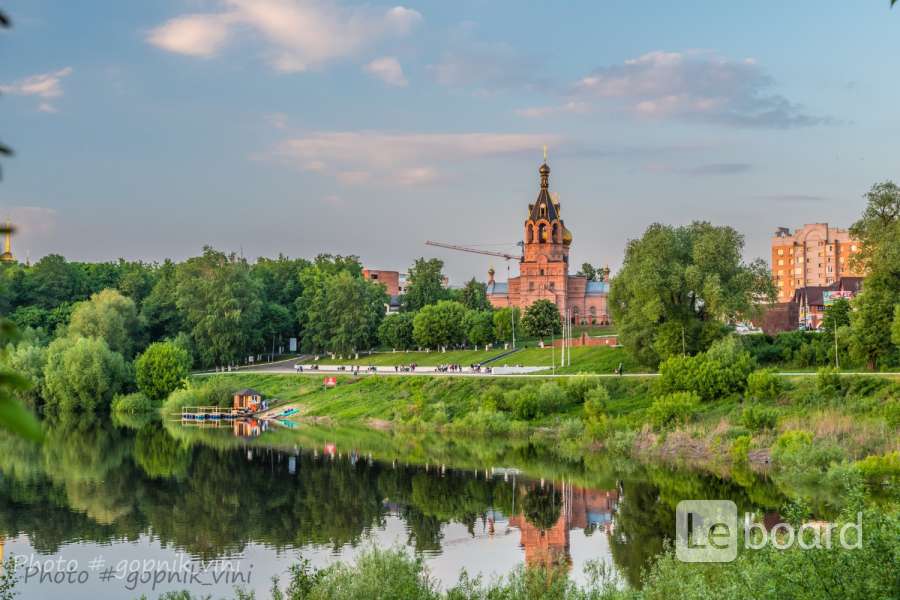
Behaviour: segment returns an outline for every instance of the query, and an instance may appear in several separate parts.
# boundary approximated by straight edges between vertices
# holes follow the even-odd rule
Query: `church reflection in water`
[[[570,533],[572,529],[579,529],[591,532],[599,530],[611,535],[613,528],[613,518],[619,498],[619,490],[589,490],[564,483],[551,490],[550,494],[544,494],[542,488],[537,488],[543,496],[558,494],[560,498],[558,519],[548,528],[542,528],[545,524],[529,518],[527,510],[509,519],[510,525],[520,530],[520,546],[524,549],[526,565],[531,566],[571,565],[570,542]]]

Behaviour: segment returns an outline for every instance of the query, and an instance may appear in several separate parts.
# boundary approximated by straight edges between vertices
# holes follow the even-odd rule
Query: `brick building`
[[[382,284],[390,298],[386,308],[388,313],[392,313],[399,312],[401,305],[401,297],[406,293],[409,282],[409,277],[408,273],[396,271],[370,269],[366,268],[362,272],[363,277],[368,280],[377,282]],[[445,276],[442,279],[442,285],[445,289],[449,287],[449,278]]]
[[[837,281],[842,277],[854,277],[863,275],[854,270],[850,258],[859,251],[859,243],[851,238],[848,230],[831,227],[826,223],[815,223],[805,225],[793,232],[788,228],[782,227],[777,230],[771,240],[772,262],[772,273],[778,293],[778,302],[788,302],[792,300],[795,290],[808,286],[827,286]]]
[[[550,167],[545,163],[540,166],[540,188],[536,201],[529,205],[527,218],[524,223],[524,247],[519,269],[519,276],[510,278],[508,282],[495,282],[493,269],[488,272],[487,297],[495,308],[514,306],[523,310],[539,299],[550,300],[558,306],[563,316],[578,324],[609,324],[608,301],[609,281],[588,281],[587,277],[569,274],[569,252],[573,237],[562,220],[560,203],[550,195],[549,188]]]
[[[834,282],[824,286],[818,285],[805,286],[795,289],[791,298],[785,302],[780,302],[766,308],[758,324],[766,334],[772,335],[787,331],[795,331],[799,329],[815,330],[821,327],[826,307],[837,298],[852,299],[860,292],[864,279],[860,277],[851,276],[839,278]]]

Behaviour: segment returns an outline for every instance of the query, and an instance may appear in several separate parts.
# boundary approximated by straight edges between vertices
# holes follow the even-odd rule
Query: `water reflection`
[[[607,457],[566,457],[554,452],[555,445],[525,440],[456,440],[443,437],[301,427],[294,431],[279,429],[267,432],[263,422],[248,420],[208,429],[179,427],[152,421],[115,426],[79,421],[48,424],[46,443],[39,447],[9,436],[0,439],[0,539],[25,534],[36,551],[52,556],[64,544],[151,540],[206,560],[239,553],[253,542],[275,551],[326,547],[336,553],[359,544],[390,521],[399,519],[405,528],[405,543],[413,550],[434,558],[447,551],[449,525],[464,527],[473,546],[503,535],[519,535],[519,558],[529,564],[573,564],[572,532],[591,537],[592,558],[609,559],[629,583],[636,584],[641,570],[661,549],[674,524],[674,504],[686,497],[733,498],[743,509],[771,507],[753,499],[779,497],[764,481],[746,487],[708,477],[647,468]],[[463,565],[473,572],[492,567],[475,562]]]

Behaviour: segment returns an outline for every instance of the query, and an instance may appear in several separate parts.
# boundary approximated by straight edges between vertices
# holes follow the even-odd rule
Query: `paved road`
[[[479,377],[581,377],[585,376],[603,378],[630,377],[658,377],[659,373],[626,373],[620,376],[612,373],[590,373],[558,374],[548,373],[549,369],[536,373],[514,374],[498,374],[476,373],[467,370],[462,372],[437,372],[434,367],[420,367],[416,371],[408,372],[395,372],[392,367],[379,367],[377,373],[366,373],[364,369],[359,372],[359,377],[376,375],[381,376]],[[335,366],[321,365],[318,371],[305,371],[298,374],[294,369],[294,363],[305,363],[301,357],[287,360],[253,367],[246,367],[230,372],[230,374],[292,374],[300,376],[335,375],[351,375],[349,369],[345,371],[338,371]],[[858,372],[841,372],[840,376],[850,376],[861,375],[891,377],[900,377],[900,372],[886,373]],[[817,372],[778,372],[780,376],[812,377],[816,376]],[[213,375],[217,372],[202,372],[195,375]]]

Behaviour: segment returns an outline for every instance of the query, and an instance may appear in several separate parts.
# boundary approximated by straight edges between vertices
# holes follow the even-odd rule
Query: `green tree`
[[[156,283],[159,269],[156,264],[149,264],[139,261],[131,262],[120,259],[118,265],[119,274],[117,288],[126,296],[132,299],[136,305],[140,309],[145,298],[149,295]]]
[[[379,326],[378,333],[378,337],[381,344],[386,347],[397,350],[405,350],[412,349],[414,345],[413,333],[415,313],[397,313],[386,316]]]
[[[65,302],[74,302],[87,298],[85,274],[76,264],[67,262],[64,257],[52,253],[40,259],[31,269],[27,277],[20,304],[25,305],[35,305],[42,308],[51,309]]]
[[[839,329],[850,324],[851,304],[846,298],[839,298],[825,308],[822,323],[822,331],[833,337],[836,328]]]
[[[184,319],[177,306],[177,285],[176,274],[177,268],[174,262],[167,259],[159,268],[156,281],[148,294],[143,300],[141,308],[141,316],[146,326],[150,341],[157,341],[162,339],[174,337],[186,329]]]
[[[442,270],[444,265],[443,261],[436,259],[430,259],[418,258],[409,271],[409,282],[403,298],[404,311],[417,311],[425,306],[434,304],[448,296],[444,287]]]
[[[658,224],[651,225],[640,239],[632,240],[627,244],[623,266],[612,282],[610,294],[610,309],[622,343],[638,362],[652,367],[671,355],[701,352],[725,332],[724,323],[754,314],[759,296],[773,300],[776,293],[765,261],[757,260],[747,265],[742,261],[743,236],[730,227],[717,227],[705,222],[695,222],[688,226],[674,227]]]
[[[150,345],[135,361],[135,376],[137,385],[140,391],[149,398],[157,401],[165,399],[173,391],[181,387],[185,378],[189,375],[192,361],[187,351],[179,345],[173,342],[157,342]]]
[[[900,304],[896,304],[894,308],[894,314],[891,332],[892,336],[892,341],[896,346],[900,347]]]
[[[866,277],[862,291],[854,300],[853,304],[855,308],[851,315],[852,338],[851,343],[851,353],[853,357],[865,363],[870,370],[891,364],[895,358],[897,349],[892,342],[891,335],[894,313],[894,307],[900,294],[897,281],[887,273],[873,272]]]
[[[526,310],[522,322],[524,329],[529,335],[542,338],[561,333],[561,319],[559,310],[556,304],[546,299],[540,299],[531,304]]]
[[[11,344],[17,340],[20,335],[14,324],[7,319],[0,318],[0,408],[0,426],[18,435],[36,441],[41,440],[43,436],[40,425],[33,414],[23,407],[16,397],[27,392],[33,384],[27,376],[6,365]]]
[[[417,314],[414,319],[413,338],[419,347],[435,349],[457,346],[463,344],[466,338],[466,332],[464,326],[466,310],[462,304],[452,301],[442,300],[434,304],[425,305]]]
[[[95,337],[103,339],[112,350],[121,354],[126,358],[130,358],[140,340],[142,327],[134,301],[113,289],[106,289],[91,296],[89,300],[77,304],[72,314],[68,329],[68,334],[78,337]]]
[[[202,256],[191,258],[178,266],[176,274],[176,303],[190,332],[200,363],[206,366],[235,362],[262,349],[260,322],[262,312],[259,285],[251,276],[246,261],[233,254],[229,256],[206,246]]]
[[[8,349],[8,365],[14,371],[27,377],[32,385],[23,389],[17,389],[15,393],[18,398],[31,408],[39,407],[43,401],[44,391],[44,376],[43,372],[47,361],[47,348],[27,340],[15,345],[13,350]]]
[[[295,301],[302,293],[300,274],[303,270],[311,265],[310,261],[303,259],[292,259],[280,254],[277,258],[273,259],[262,257],[253,265],[251,272],[253,277],[260,283],[263,296],[268,302],[273,302],[288,307],[292,307]]]
[[[127,379],[127,371],[124,359],[120,354],[111,350],[102,338],[81,338],[59,338],[50,345],[47,352],[47,362],[44,372],[47,407],[64,412],[95,412],[109,407],[113,397],[120,392]]]
[[[581,268],[578,273],[578,275],[586,277],[589,281],[593,281],[597,280],[598,276],[598,270],[593,267],[590,263],[586,262],[582,264]]]
[[[466,337],[471,344],[475,346],[483,346],[495,342],[493,315],[491,311],[487,310],[471,310],[467,312],[464,321],[464,325],[466,332]]]
[[[854,257],[857,269],[867,271],[861,292],[852,302],[851,326],[853,334],[851,349],[853,355],[864,362],[871,370],[894,363],[897,358],[897,349],[891,341],[891,330],[894,306],[900,296],[900,188],[892,182],[888,181],[874,185],[865,196],[867,203],[861,218],[851,227],[851,234],[861,242],[860,252]]]
[[[299,276],[301,293],[293,303],[301,333],[301,349],[306,352],[322,351],[328,347],[331,339],[331,327],[327,315],[327,305],[326,287],[330,277],[345,271],[355,277],[361,277],[362,267],[357,257],[325,254],[320,254],[312,263],[301,270]]]
[[[513,328],[519,337],[524,333],[520,325],[521,313],[518,307],[504,307],[493,312],[494,334],[495,339],[504,342],[511,342],[513,338]]]
[[[325,293],[326,303],[325,316],[329,333],[328,349],[341,354],[345,354],[371,348],[375,345],[378,327],[384,316],[385,306],[388,299],[383,287],[379,284],[368,281],[359,276],[352,275],[346,270],[330,277],[327,283]]]
[[[465,285],[461,291],[460,300],[468,309],[478,311],[488,311],[492,308],[486,294],[486,284],[479,282],[473,276]]]

